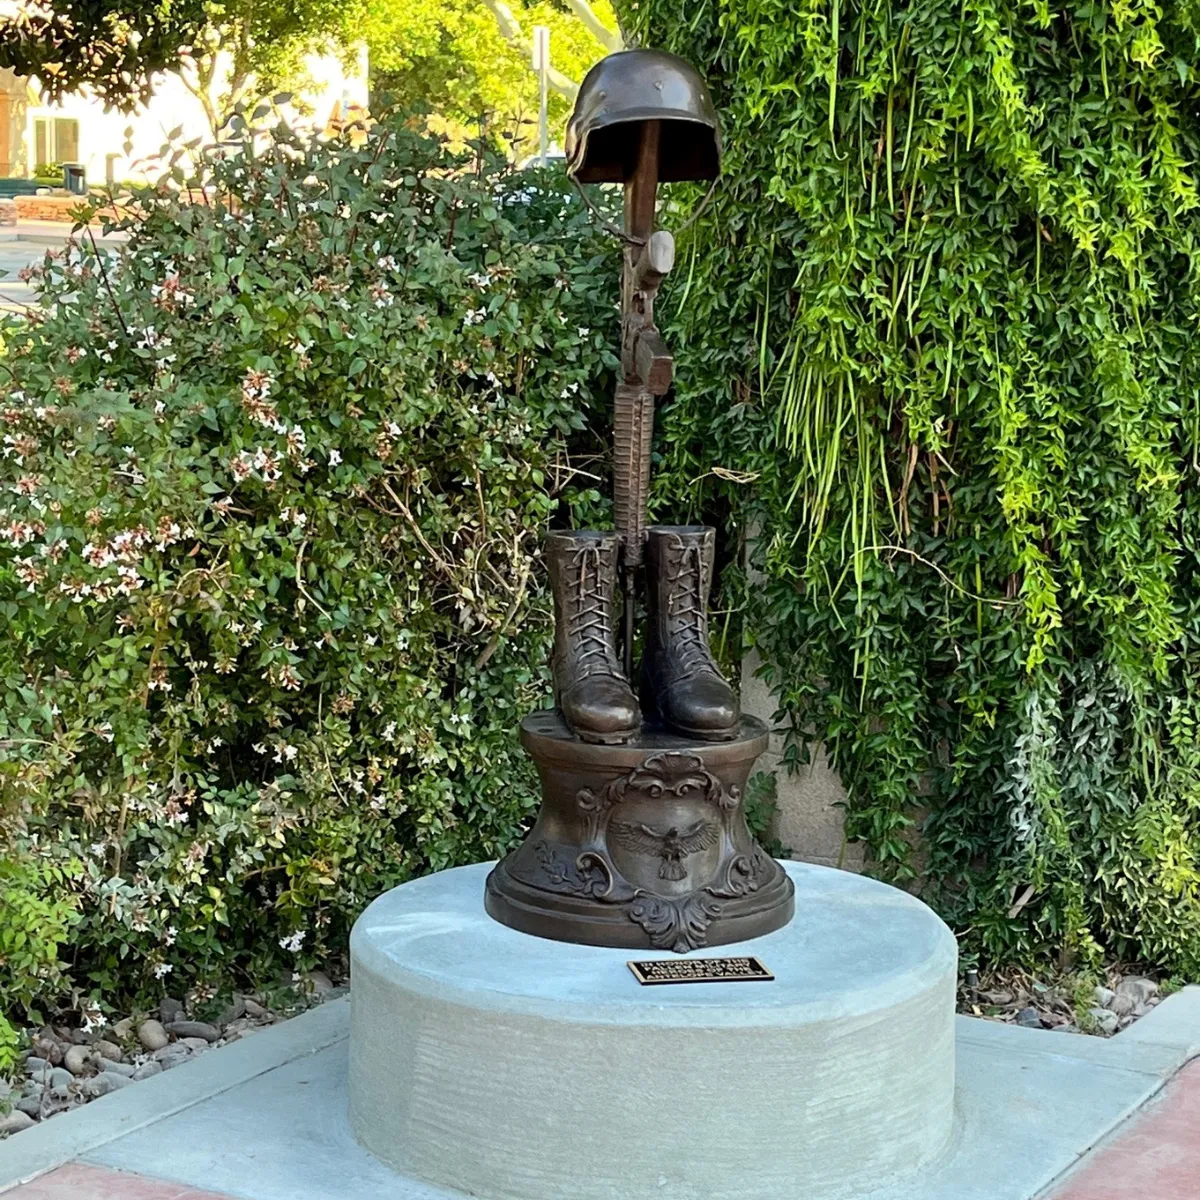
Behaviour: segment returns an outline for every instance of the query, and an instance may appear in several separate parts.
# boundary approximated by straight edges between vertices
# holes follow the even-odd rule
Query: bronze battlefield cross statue
[[[552,663],[555,709],[530,715],[521,723],[521,741],[537,764],[543,787],[543,807],[527,839],[488,878],[485,906],[494,918],[523,931],[560,940],[635,948],[687,950],[755,937],[787,924],[795,910],[792,884],[780,866],[757,845],[745,824],[744,791],[751,767],[768,743],[762,723],[742,715],[733,690],[713,658],[708,641],[708,602],[714,567],[716,532],[711,526],[646,525],[655,401],[673,386],[673,359],[653,319],[655,299],[675,260],[672,234],[654,229],[658,183],[718,179],[722,147],[717,115],[705,83],[691,65],[663,51],[631,50],[610,55],[594,66],[582,83],[567,131],[567,171],[577,184],[620,183],[625,192],[621,302],[621,368],[614,403],[614,529],[552,532],[544,548],[553,592],[556,624]],[[640,577],[644,576],[646,622],[635,689],[634,653]],[[624,610],[622,646],[616,639],[618,581]]]

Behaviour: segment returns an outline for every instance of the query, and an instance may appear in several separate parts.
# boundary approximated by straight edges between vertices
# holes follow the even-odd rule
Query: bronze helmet
[[[659,176],[661,182],[714,179],[719,175],[721,147],[717,115],[705,83],[696,70],[684,60],[661,50],[636,49],[610,54],[591,68],[581,85],[566,133],[567,173],[580,182],[626,182],[633,174],[640,140],[629,126],[656,119],[663,122]]]

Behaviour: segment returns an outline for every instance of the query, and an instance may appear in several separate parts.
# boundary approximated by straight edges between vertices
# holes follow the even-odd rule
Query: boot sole
[[[617,745],[626,744],[637,736],[640,730],[633,730],[625,732],[610,734],[600,734],[592,732],[587,732],[575,729],[568,724],[568,728],[581,740],[589,744],[606,745]]]
[[[740,732],[740,724],[721,730],[702,730],[687,727],[677,723],[668,722],[664,725],[668,729],[699,740],[714,742],[723,742],[736,740]]]

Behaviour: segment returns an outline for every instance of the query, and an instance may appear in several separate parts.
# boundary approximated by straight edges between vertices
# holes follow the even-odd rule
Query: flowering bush
[[[120,254],[96,246],[88,233],[36,271],[44,310],[3,323],[5,394],[0,400],[0,608],[7,632],[0,646],[0,849],[32,904],[53,905],[60,928],[73,919],[71,974],[82,1004],[125,997],[168,977],[178,991],[228,970],[309,965],[343,948],[349,924],[374,895],[420,872],[500,854],[518,835],[537,798],[532,774],[514,739],[519,715],[543,702],[549,605],[533,561],[552,513],[589,520],[599,499],[577,456],[592,453],[585,398],[608,391],[615,257],[562,186],[536,175],[512,176],[482,151],[466,161],[399,124],[384,124],[358,143],[302,143],[283,131],[265,148],[211,164],[206,187],[191,190],[179,167],[118,223],[131,239]],[[13,1008],[61,993],[51,937],[17,989],[13,963],[0,955],[0,996]]]

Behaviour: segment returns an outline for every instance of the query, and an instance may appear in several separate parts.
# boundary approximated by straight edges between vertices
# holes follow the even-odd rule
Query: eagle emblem
[[[661,858],[657,877],[671,881],[681,881],[687,877],[687,870],[683,863],[685,858],[716,845],[721,834],[718,824],[701,820],[683,832],[673,825],[664,833],[642,823],[610,821],[608,827],[610,834],[619,845],[630,852]]]

